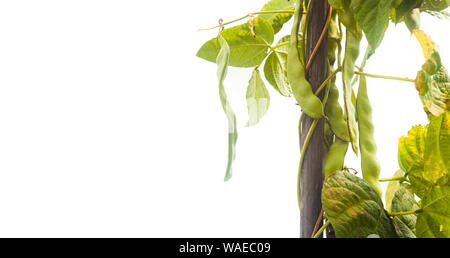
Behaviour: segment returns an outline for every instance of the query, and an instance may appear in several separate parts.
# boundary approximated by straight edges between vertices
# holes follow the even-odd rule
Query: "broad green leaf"
[[[419,125],[414,127],[408,132],[407,136],[403,136],[399,138],[398,153],[398,159],[400,168],[404,171],[408,173],[414,169],[423,170],[423,166],[425,149],[425,143],[426,127]]]
[[[337,237],[350,238],[365,238],[371,234],[376,234],[383,238],[393,238],[397,237],[391,220],[384,209],[383,204],[376,191],[366,182],[362,179],[350,173],[343,171],[338,171],[329,176],[324,182],[322,193],[322,203],[327,217],[333,226]]]
[[[433,187],[421,201],[421,206],[422,212],[419,213],[417,217],[416,232],[417,237],[422,238],[450,238],[450,186]]]
[[[440,11],[444,10],[450,6],[450,0],[424,0],[422,5],[421,8],[421,9],[426,10],[436,11]]]
[[[253,21],[255,28],[254,27],[255,37],[252,33],[248,22],[244,24],[222,30],[221,34],[228,44],[230,48],[230,52],[229,65],[236,67],[253,67],[261,64],[266,57],[270,46],[273,42],[274,38],[273,28],[269,22],[262,18],[256,17]],[[197,56],[206,60],[213,62],[215,62],[220,49],[220,44],[217,38],[213,38],[205,43],[200,49],[197,54]]]
[[[399,139],[398,152],[398,159],[400,168],[408,174],[408,178],[411,184],[411,186],[415,194],[416,194],[421,198],[424,194],[431,186],[430,182],[426,181],[423,176],[424,166],[425,144],[426,137],[427,131],[427,127],[419,125],[414,127],[409,131],[407,136],[403,136]]]
[[[395,18],[394,22],[396,23],[400,22],[401,18],[407,14],[412,10],[418,7],[422,0],[403,0],[400,5],[395,8]]]
[[[408,174],[408,178],[411,184],[413,191],[421,198],[432,188],[438,185],[450,185],[450,176],[449,172],[450,164],[450,111],[447,111],[439,117],[431,117],[430,123],[427,127],[417,126],[410,130],[407,137],[401,137],[399,141],[399,163],[401,168]]]
[[[411,171],[408,174],[408,179],[411,184],[411,187],[413,191],[419,198],[423,198],[425,195],[434,185],[429,181],[424,178],[424,172],[425,171],[416,169]]]
[[[450,111],[447,111],[439,117],[432,117],[429,125],[425,144],[424,167],[424,178],[431,183],[443,185],[450,181],[450,116]]]
[[[350,8],[351,0],[341,0],[339,1],[335,1],[335,3],[331,4],[334,10],[337,10],[339,20],[347,29],[352,30],[359,29],[360,27],[357,23],[355,16],[353,12]],[[333,6],[334,4],[336,8]]]
[[[392,204],[392,199],[393,199],[396,192],[401,186],[401,182],[396,180],[397,181],[390,181],[387,186],[387,189],[385,195],[386,210],[389,212],[391,212]],[[394,173],[393,177],[400,177],[405,176],[405,173],[400,169]]]
[[[404,187],[400,187],[395,193],[392,202],[392,213],[399,212],[403,212],[420,209],[415,200],[413,195]],[[406,215],[394,216],[393,220],[393,224],[398,236],[401,238],[416,238],[415,233],[417,216],[414,214],[410,214]]]
[[[359,25],[365,33],[366,37],[371,48],[372,54],[381,42],[384,36],[384,33],[387,28],[389,24],[389,17],[391,12],[391,8],[392,0],[352,0],[350,5],[350,9],[352,10]]]
[[[292,17],[292,13],[272,13],[270,14],[261,14],[258,16],[267,20],[271,23],[275,34],[280,31],[284,23],[285,24]],[[270,0],[270,1],[266,3],[263,7],[261,11],[267,11],[288,10],[294,10],[294,1],[288,0]]]
[[[265,77],[270,84],[282,95],[287,97],[291,96],[292,92],[287,76],[287,57],[288,47],[287,43],[288,43],[291,35],[287,35],[280,40],[277,44],[286,44],[279,47],[269,55],[265,62],[264,69],[264,73]]]
[[[226,172],[225,177],[225,181],[229,180],[232,175],[232,164],[235,158],[236,151],[236,147],[235,147],[238,135],[236,125],[236,118],[234,113],[229,102],[228,103],[226,92],[225,94],[224,82],[226,75],[229,61],[230,49],[226,41],[220,33],[218,36],[218,41],[220,45],[220,50],[217,56],[216,62],[218,66],[217,73],[218,78],[219,82],[219,93],[222,106],[228,120],[228,158]]]
[[[347,125],[349,133],[350,140],[354,153],[358,156],[358,130],[356,120],[356,114],[355,105],[353,99],[352,79],[354,74],[355,64],[359,54],[359,45],[362,38],[362,33],[358,27],[351,29],[347,28],[346,32],[345,53],[343,63],[343,69],[342,76],[343,84],[344,108],[345,116],[347,120]]]
[[[270,101],[270,97],[265,85],[264,84],[258,70],[254,69],[248,85],[246,96],[248,111],[249,120],[246,126],[251,126],[257,124],[260,120],[266,113],[268,109]]]

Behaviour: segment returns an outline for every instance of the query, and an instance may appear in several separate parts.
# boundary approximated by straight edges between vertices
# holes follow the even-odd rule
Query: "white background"
[[[216,25],[219,17],[227,21],[260,9],[265,2],[260,0],[136,1],[100,0],[17,1],[0,1],[0,236],[17,237],[299,237],[299,215],[296,199],[296,177],[299,154],[297,128],[299,111],[293,100],[282,97],[267,84],[272,98],[268,113],[256,127],[244,128],[248,116],[244,96],[251,69],[230,69],[226,82],[227,91],[238,118],[239,139],[233,179],[223,183],[226,162],[227,126],[219,99],[215,64],[194,57],[201,44],[216,35],[218,31],[198,32],[198,28]],[[397,170],[397,140],[414,125],[427,122],[413,83],[368,79],[379,158],[382,165],[382,177],[389,176]],[[421,49],[403,24],[389,26],[384,41],[366,67],[366,72],[414,78],[423,61]],[[423,14],[422,27],[441,47],[441,56],[448,68],[450,58],[449,23]],[[350,154],[345,165],[359,169],[359,160]],[[290,22],[280,34],[289,34]]]

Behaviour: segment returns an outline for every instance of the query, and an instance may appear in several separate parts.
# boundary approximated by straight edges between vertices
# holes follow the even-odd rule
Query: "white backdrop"
[[[251,69],[230,69],[225,85],[238,119],[239,138],[233,179],[223,183],[226,162],[227,126],[219,99],[215,64],[194,57],[201,44],[216,35],[218,31],[198,32],[198,28],[216,25],[218,19],[230,20],[259,9],[266,1],[258,0],[137,1],[111,0],[51,0],[33,1],[0,1],[0,236],[43,237],[299,237],[299,215],[296,199],[296,177],[299,154],[297,128],[299,111],[293,100],[281,97],[268,85],[272,100],[268,113],[256,127],[244,128],[248,116],[244,96]],[[383,177],[391,175],[397,168],[397,140],[413,126],[427,121],[413,83],[368,78],[369,91],[374,110],[373,117]],[[366,67],[366,72],[414,78],[423,61],[419,45],[402,24],[388,28],[384,41]],[[441,57],[450,68],[449,23],[423,14],[422,27],[441,47]],[[346,162],[347,166],[359,169],[358,158],[350,156]],[[281,34],[289,33],[290,22]]]

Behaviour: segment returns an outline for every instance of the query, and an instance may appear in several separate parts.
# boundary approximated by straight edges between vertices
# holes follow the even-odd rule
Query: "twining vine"
[[[220,101],[228,120],[228,161],[224,180],[229,180],[232,175],[232,164],[236,154],[237,130],[236,117],[226,96],[224,84],[228,66],[253,68],[248,84],[246,96],[250,126],[257,124],[269,109],[270,97],[260,72],[262,66],[265,79],[279,94],[288,98],[293,97],[302,110],[302,118],[305,114],[314,120],[300,149],[300,162],[297,181],[298,199],[300,205],[300,177],[303,159],[310,139],[320,119],[324,119],[326,155],[323,174],[325,179],[322,190],[322,211],[317,219],[312,237],[319,237],[328,225],[332,225],[337,237],[400,237],[404,238],[423,237],[450,237],[450,81],[446,70],[441,61],[438,47],[420,27],[420,13],[427,13],[440,18],[450,17],[444,10],[450,5],[450,0],[329,0],[330,7],[322,33],[309,58],[305,59],[306,41],[306,28],[312,1],[292,0],[270,0],[261,10],[227,22],[220,20],[218,25],[203,30],[218,29],[218,36],[203,44],[196,56],[217,63]],[[398,151],[399,170],[390,178],[379,179],[380,170],[372,120],[372,109],[368,93],[366,77],[403,81],[415,86],[429,120],[429,124],[414,126],[405,137],[399,138]],[[372,74],[363,69],[383,40],[385,32],[390,23],[404,23],[420,44],[425,61],[415,79],[392,76]],[[326,36],[328,44],[328,76],[317,90],[313,91],[305,75],[308,71],[318,48]],[[355,175],[343,164],[349,145],[354,153],[360,157],[362,178]],[[293,16],[292,31],[274,44],[274,37]],[[368,46],[359,66],[355,63],[360,55],[360,43],[367,39]],[[382,193],[380,182],[388,182],[384,205],[381,199]],[[228,28],[224,27],[247,18],[246,23]],[[337,73],[341,73],[342,82],[335,81]],[[324,100],[318,99],[318,94],[324,90]],[[343,97],[343,105],[338,101],[341,93]],[[318,228],[321,220],[325,220],[323,227]]]

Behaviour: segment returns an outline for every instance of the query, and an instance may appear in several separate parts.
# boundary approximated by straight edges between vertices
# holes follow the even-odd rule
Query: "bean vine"
[[[300,157],[297,178],[297,195],[299,208],[300,203],[302,163],[312,136],[321,120],[325,123],[324,143],[326,151],[324,159],[322,195],[322,209],[314,227],[312,237],[321,237],[327,227],[332,226],[337,237],[399,237],[403,238],[422,237],[450,237],[450,124],[450,80],[441,59],[438,45],[420,27],[420,19],[422,12],[440,17],[450,17],[446,11],[450,0],[426,0],[418,1],[396,0],[328,0],[326,20],[317,43],[306,61],[307,26],[314,0],[269,0],[259,11],[251,12],[239,18],[212,26],[201,31],[219,29],[219,35],[206,42],[198,52],[196,56],[218,64],[219,93],[222,106],[229,123],[229,147],[225,181],[231,178],[232,164],[236,153],[237,131],[236,118],[225,93],[224,80],[228,66],[252,68],[246,95],[249,119],[248,126],[256,125],[264,116],[269,107],[270,97],[266,82],[287,99],[293,99],[301,110],[299,136],[304,115],[314,119],[300,147]],[[368,77],[406,82],[417,91],[430,124],[414,126],[398,143],[398,159],[400,168],[392,177],[379,179],[381,165],[377,157],[377,147],[374,135],[375,126],[372,120],[372,107],[370,102]],[[425,62],[418,70],[416,78],[374,74],[363,69],[382,43],[390,23],[403,23],[420,45]],[[313,90],[307,76],[317,52],[324,39],[327,39],[328,74],[317,90]],[[344,164],[349,145],[361,162],[361,177],[350,172]],[[293,22],[290,32],[274,43],[274,37],[291,18]],[[355,63],[360,56],[360,47],[365,40],[368,46],[359,66]],[[383,194],[380,182],[387,182],[386,205],[381,201]],[[259,67],[264,67],[265,82],[260,74]],[[246,23],[228,27],[246,19]],[[340,72],[341,81],[335,80]],[[322,91],[323,99],[318,97]],[[343,102],[338,101],[343,95]]]

